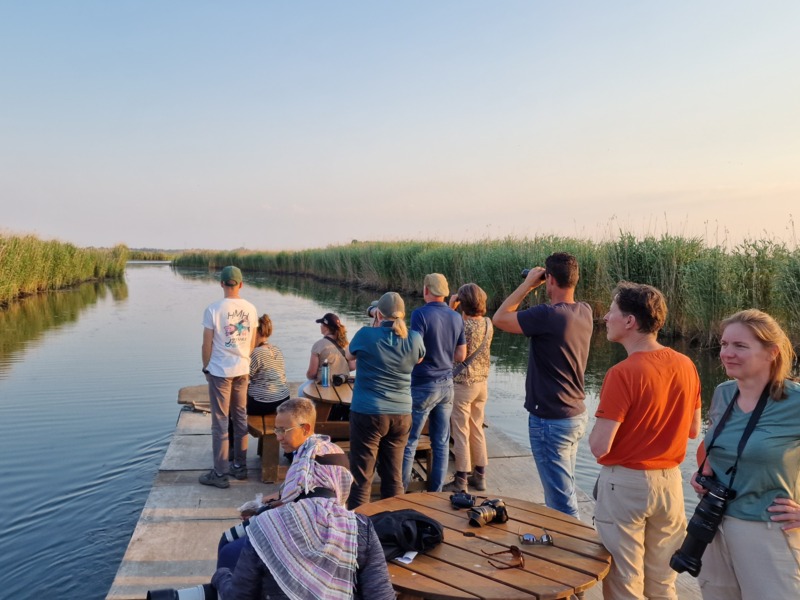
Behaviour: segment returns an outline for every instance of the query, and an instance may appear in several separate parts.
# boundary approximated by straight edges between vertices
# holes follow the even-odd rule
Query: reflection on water
[[[0,499],[0,571],[5,575],[3,597],[104,598],[112,582],[175,425],[178,411],[177,392],[181,386],[202,384],[200,353],[203,308],[223,295],[211,272],[174,269],[167,265],[130,265],[124,282],[86,285],[23,300],[0,312],[0,432],[4,450],[0,455],[3,489]],[[367,321],[365,310],[377,293],[335,285],[324,285],[305,278],[246,276],[243,296],[272,316],[275,328],[272,340],[284,352],[289,380],[303,379],[311,346],[320,334],[315,320],[330,310],[340,314],[351,335]],[[524,337],[498,333],[492,346],[493,364],[487,413],[493,427],[503,430],[527,448],[526,414],[523,405],[527,344]],[[605,370],[625,355],[621,347],[607,343],[601,330],[593,339],[587,383],[592,413]],[[693,353],[704,381],[706,399],[722,376],[715,356]],[[579,483],[590,488],[597,469],[584,440],[579,457]],[[418,296],[406,298],[408,313],[423,302]],[[37,567],[45,556],[48,563],[46,579]]]
[[[12,302],[4,309],[0,309],[0,378],[6,373],[15,356],[29,344],[39,339],[49,330],[76,321],[80,313],[97,302],[108,294],[117,302],[127,299],[127,284],[122,280],[112,280],[107,282],[94,282],[82,284],[73,288],[29,296]]]

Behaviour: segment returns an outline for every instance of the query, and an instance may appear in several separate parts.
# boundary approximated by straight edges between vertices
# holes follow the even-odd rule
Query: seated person
[[[309,488],[311,464],[320,461],[348,466],[348,461],[341,448],[330,441],[328,436],[314,434],[316,411],[313,402],[304,398],[293,398],[277,406],[275,421],[275,433],[282,451],[287,454],[294,454],[294,458],[287,472],[285,480],[277,493],[262,498],[263,503],[271,508],[309,496],[313,488]],[[244,532],[251,520],[245,520],[242,524],[223,533],[219,542],[217,567],[228,567],[234,569],[245,542]],[[319,457],[330,456],[328,461]]]
[[[289,399],[290,393],[286,380],[284,357],[280,349],[268,341],[273,329],[272,321],[266,313],[259,318],[256,336],[256,345],[250,356],[250,378],[247,395],[247,415],[260,415],[275,414],[277,407],[283,402]]]
[[[353,598],[367,600],[395,600],[382,548],[369,518],[349,511],[343,506],[349,494],[352,478],[348,469],[338,464],[323,464],[317,460],[318,455],[336,453],[326,436],[313,436],[313,418],[295,416],[304,413],[312,402],[302,399],[293,399],[279,406],[275,425],[286,431],[280,436],[287,441],[291,430],[294,441],[284,445],[285,449],[305,436],[305,440],[297,445],[297,454],[281,492],[279,505],[252,518],[243,542],[243,548],[234,572],[224,567],[217,570],[212,579],[212,584],[222,597],[252,600],[271,598]]]
[[[321,318],[315,321],[320,324],[320,330],[323,337],[312,346],[308,369],[306,375],[308,379],[300,388],[297,395],[302,395],[304,390],[312,382],[322,383],[322,364],[327,361],[329,368],[329,385],[332,385],[333,376],[338,375],[347,377],[355,367],[355,361],[346,359],[346,354],[349,344],[346,328],[337,315],[332,313],[327,313]]]

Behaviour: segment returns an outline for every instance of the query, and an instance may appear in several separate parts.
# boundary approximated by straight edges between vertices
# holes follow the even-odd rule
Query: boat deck
[[[198,476],[209,469],[211,459],[210,416],[186,407],[180,411],[175,431],[106,600],[143,600],[148,590],[167,588],[183,588],[209,582],[215,570],[217,544],[223,531],[239,522],[237,507],[261,493],[270,494],[277,490],[278,484],[264,484],[259,481],[260,461],[255,452],[255,440],[251,438],[248,467],[252,477],[241,482],[231,478],[230,488],[222,489],[199,485]],[[529,449],[521,446],[500,431],[490,427],[487,431],[487,442],[490,460],[487,482],[487,493],[501,498],[506,495],[543,503],[544,496]],[[684,573],[678,580],[680,600],[701,598],[695,581]],[[580,497],[581,519],[591,523],[594,505],[591,498],[581,492]],[[586,600],[602,599],[601,585],[586,590]]]

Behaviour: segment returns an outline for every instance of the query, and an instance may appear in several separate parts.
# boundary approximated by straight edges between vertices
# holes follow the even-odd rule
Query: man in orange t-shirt
[[[671,555],[680,546],[686,524],[680,466],[685,456],[688,438],[696,438],[700,430],[700,383],[696,368],[688,357],[658,343],[657,334],[665,322],[667,310],[663,294],[651,286],[620,282],[615,290],[610,310],[604,317],[608,339],[625,347],[628,357],[607,372],[601,391],[596,423],[589,437],[590,448],[602,467],[598,481],[595,523],[601,539],[613,558],[611,571],[602,584],[605,599],[677,598],[675,583],[677,574],[668,566]]]

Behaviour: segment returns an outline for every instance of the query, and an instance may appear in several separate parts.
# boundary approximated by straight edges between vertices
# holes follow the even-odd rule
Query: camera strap
[[[738,463],[747,442],[763,412],[769,398],[769,391],[770,387],[768,384],[764,389],[755,408],[751,414],[738,445],[736,459],[734,463],[726,472],[730,477],[729,488],[733,489],[733,483],[737,470]],[[707,459],[715,445],[715,441],[723,429],[737,401],[739,394],[738,388],[716,427],[709,446],[706,450],[706,456],[699,467],[697,472],[701,473]]]

